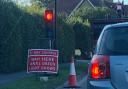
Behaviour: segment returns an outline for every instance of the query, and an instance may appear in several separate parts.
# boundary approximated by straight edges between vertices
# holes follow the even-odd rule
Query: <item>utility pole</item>
[[[56,34],[57,30],[56,32],[57,26],[57,0],[55,0],[55,22],[54,35],[54,47],[56,50],[56,41],[57,43],[56,38]]]
[[[102,9],[104,6],[104,0],[102,0]]]

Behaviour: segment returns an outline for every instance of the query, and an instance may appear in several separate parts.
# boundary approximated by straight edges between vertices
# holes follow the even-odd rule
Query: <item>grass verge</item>
[[[47,82],[43,81],[40,81],[38,78],[37,80],[35,75],[30,77],[25,77],[27,78],[20,79],[16,81],[6,85],[0,86],[0,89],[54,89],[58,86],[61,85],[66,81],[67,81],[69,74],[69,64],[63,64],[65,65],[60,65],[59,71],[59,75],[57,76],[49,76],[49,80]],[[87,64],[85,63],[79,63],[81,64],[76,63],[76,71],[77,75],[81,75],[82,73],[87,71]]]

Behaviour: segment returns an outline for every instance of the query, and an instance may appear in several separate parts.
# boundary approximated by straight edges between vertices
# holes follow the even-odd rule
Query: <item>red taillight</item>
[[[109,61],[109,57],[107,56],[99,55],[95,55],[92,60],[91,63],[91,71],[90,69],[91,74],[90,72],[92,78],[97,79],[103,79],[111,77],[110,76],[110,72]]]

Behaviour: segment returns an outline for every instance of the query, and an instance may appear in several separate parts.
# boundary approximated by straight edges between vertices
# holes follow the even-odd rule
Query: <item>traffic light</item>
[[[49,38],[53,39],[54,37],[54,22],[53,24],[54,18],[54,14],[53,10],[45,10],[44,17],[45,25],[46,37]]]
[[[45,22],[49,23],[53,22],[54,18],[54,14],[53,10],[45,10],[44,18]]]

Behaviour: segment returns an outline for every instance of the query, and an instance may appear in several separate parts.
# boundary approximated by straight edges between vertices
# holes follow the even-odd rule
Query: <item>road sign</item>
[[[58,50],[44,49],[29,49],[28,51],[28,55],[27,68],[27,72],[42,72],[55,74],[58,73]]]

